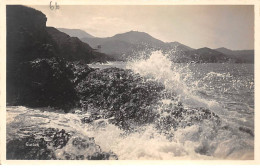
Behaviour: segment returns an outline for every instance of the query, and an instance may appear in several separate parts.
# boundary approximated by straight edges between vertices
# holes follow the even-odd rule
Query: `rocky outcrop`
[[[80,138],[82,137],[75,137],[71,134],[62,129],[62,130],[51,128],[46,129],[42,128],[37,134],[32,134],[29,136],[22,138],[10,140],[7,144],[7,159],[14,160],[54,160],[58,159],[59,160],[63,159],[70,160],[81,160],[85,159],[92,160],[107,160],[111,159],[115,160],[119,158],[112,152],[103,152],[100,147],[100,146],[96,144],[94,138],[90,137]]]
[[[56,159],[55,153],[53,152],[57,149],[60,149],[64,147],[67,143],[70,138],[70,134],[66,133],[64,129],[60,131],[57,129],[51,128],[49,128],[45,130],[44,129],[37,133],[37,137],[35,134],[30,134],[32,135],[23,138],[15,139],[12,140],[7,143],[7,159],[16,160],[52,160]]]
[[[184,128],[188,127],[202,123],[204,121],[212,123],[214,126],[214,128],[219,128],[221,125],[221,121],[218,115],[208,109],[202,108],[185,108],[180,102],[176,102],[176,103],[165,104],[159,103],[156,108],[158,112],[158,116],[155,121],[155,126],[159,132],[164,134],[169,138],[170,138],[175,135],[171,132],[175,131],[180,128]]]
[[[66,74],[64,70],[66,65],[59,57],[59,52],[58,47],[56,44],[48,34],[46,30],[46,22],[47,20],[45,15],[38,11],[24,6],[9,5],[7,8],[7,103],[13,105],[41,106],[43,102],[43,106],[52,105],[52,100],[47,96],[51,95],[55,97],[61,94],[65,91],[69,92],[71,90],[67,86],[69,85],[66,78]],[[54,83],[65,83],[66,87],[59,87],[59,91],[51,92],[57,89],[55,86],[48,85]],[[57,79],[54,74],[59,76]],[[47,93],[42,95],[39,93],[43,93]]]
[[[54,28],[46,28],[46,23],[47,19],[45,15],[39,11],[25,6],[9,5],[7,7],[7,105],[23,105],[36,107],[45,106],[51,106],[61,108],[67,111],[69,108],[73,107],[78,99],[74,87],[75,74],[73,74],[74,70],[70,68],[71,61],[76,61],[84,63],[97,62],[105,62],[108,58],[106,55],[96,52],[90,47],[76,38],[72,38]],[[77,77],[78,77],[85,72],[78,72]],[[84,68],[87,69],[87,64]]]
[[[109,69],[97,70],[92,72],[83,80],[77,85],[76,90],[78,91],[80,99],[85,102],[90,106],[106,109],[106,113],[100,114],[103,118],[107,118],[114,117],[114,118],[111,122],[123,128],[127,129],[132,124],[142,124],[152,122],[156,114],[150,109],[151,105],[157,102],[160,97],[160,92],[164,89],[163,85],[156,82],[146,81],[141,77],[137,74],[135,74],[130,70],[126,70],[115,68],[107,68]]]
[[[17,85],[12,89],[17,89],[16,92],[18,94],[16,98],[14,103],[34,107],[44,107],[48,106],[57,107],[67,110],[75,105],[78,99],[73,83],[70,81],[69,76],[72,76],[72,71],[65,66],[65,64],[58,59],[54,57],[49,59],[36,59],[31,61],[20,63],[17,68],[16,75]]]
[[[100,147],[100,146],[96,144],[94,138],[90,137],[91,138],[86,137],[86,138],[75,137],[70,140],[69,145],[67,145],[61,154],[61,158],[63,159],[70,160],[116,160],[118,159],[117,155],[112,152],[103,152]]]
[[[90,107],[94,107],[100,109],[95,113],[91,113],[90,116],[82,118],[82,123],[92,123],[96,120],[102,119],[108,119],[109,122],[116,125],[125,130],[130,130],[137,126],[138,126],[150,123],[155,123],[156,128],[162,133],[166,133],[172,129],[174,130],[191,126],[204,120],[209,120],[217,126],[220,125],[220,119],[216,114],[207,109],[201,108],[191,109],[187,109],[170,94],[165,90],[163,84],[153,81],[146,80],[137,74],[135,74],[130,70],[126,70],[115,68],[107,68],[109,69],[97,70],[89,73],[87,77],[77,84],[76,89],[82,102],[86,104]],[[162,103],[161,99],[166,99],[171,100],[171,103],[167,104]]]

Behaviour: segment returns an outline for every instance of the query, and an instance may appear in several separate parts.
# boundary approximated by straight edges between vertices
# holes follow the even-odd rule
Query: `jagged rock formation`
[[[47,18],[44,14],[34,9],[23,6],[9,5],[7,8],[7,105],[13,105],[42,106],[52,106],[62,108],[67,110],[77,102],[77,96],[71,78],[73,77],[73,73],[72,69],[68,68],[68,61],[78,61],[86,63],[95,62],[103,62],[110,59],[106,55],[98,53],[86,44],[82,42],[77,38],[72,38],[54,28],[47,28],[46,25]]]
[[[187,109],[179,102],[175,101],[175,96],[170,94],[165,90],[163,85],[157,82],[146,80],[137,74],[135,74],[130,70],[126,70],[115,68],[107,68],[109,69],[98,70],[90,72],[88,76],[79,83],[76,88],[79,94],[81,100],[85,102],[90,107],[94,106],[95,108],[102,109],[97,113],[93,113],[88,117],[81,118],[83,123],[91,123],[96,120],[103,118],[104,119],[109,119],[109,122],[116,125],[125,130],[130,130],[144,124],[155,123],[157,128],[160,132],[165,133],[172,129],[176,129],[180,127],[184,128],[205,120],[210,120],[216,125],[220,125],[220,119],[216,114],[206,109],[199,108],[197,109]],[[172,103],[168,104],[164,104],[160,101],[163,99],[171,99]]]
[[[160,92],[164,89],[163,85],[155,82],[150,81],[146,81],[138,75],[134,74],[132,71],[115,68],[109,68],[102,70],[97,70],[92,72],[83,80],[77,85],[76,89],[80,96],[81,100],[87,102],[87,104],[98,108],[107,109],[107,113],[98,114],[105,118],[115,117],[112,122],[117,125],[123,128],[128,129],[133,122],[136,125],[151,122],[156,114],[152,110],[151,105],[158,101]],[[129,121],[133,121],[132,123]]]
[[[72,137],[72,135],[64,130],[61,130],[53,128],[49,128],[47,129],[43,129],[39,132],[37,132],[37,137],[35,134],[22,138],[15,139],[11,140],[7,143],[7,159],[14,160],[59,160],[63,159],[70,160],[82,160],[86,159],[91,160],[118,160],[117,156],[112,152],[103,152],[100,147],[100,146],[96,144],[94,138],[90,137],[80,138],[82,137]],[[61,149],[64,152],[60,152]]]

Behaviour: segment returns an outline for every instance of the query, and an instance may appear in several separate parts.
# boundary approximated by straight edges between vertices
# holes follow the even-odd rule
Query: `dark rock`
[[[86,65],[81,63],[104,62],[109,59],[106,55],[96,52],[90,47],[76,38],[72,38],[54,28],[47,28],[46,25],[47,18],[43,13],[32,8],[16,5],[8,5],[6,11],[7,9],[7,91],[7,101],[8,105],[24,105],[34,107],[41,107],[50,106],[64,109],[65,112],[67,112],[76,105],[78,104],[79,100],[73,87],[92,70]],[[75,61],[72,63],[67,61]]]
[[[33,107],[44,107],[49,106],[62,108],[66,111],[74,106],[78,100],[76,93],[73,86],[68,77],[68,73],[64,66],[55,58],[49,59],[36,59],[32,61],[28,62],[24,62],[18,67],[16,73],[17,75],[16,80],[20,82],[15,87],[15,89],[18,89],[16,101],[17,105],[25,105]]]
[[[119,158],[112,152],[103,152],[100,147],[95,142],[94,138],[89,138],[85,137],[84,139],[79,137],[77,137],[73,139],[69,147],[72,151],[77,151],[74,153],[69,151],[65,151],[64,154],[66,159],[69,160],[82,160],[86,159],[91,160],[116,160]],[[77,150],[74,150],[75,149]]]
[[[253,137],[254,137],[254,133],[251,129],[244,127],[239,127],[239,131],[247,133]]]
[[[171,129],[176,130],[179,128],[183,128],[198,124],[204,121],[204,120],[208,120],[212,122],[215,126],[216,127],[220,127],[221,123],[219,116],[207,109],[203,108],[185,109],[182,104],[178,103],[175,104],[161,105],[159,106],[161,110],[158,110],[159,114],[156,120],[155,121],[156,128],[162,133],[168,134]]]
[[[91,123],[95,120],[92,119],[92,117],[85,117],[81,119],[81,122],[84,123]]]
[[[68,77],[72,73],[66,66],[66,64],[61,57],[58,46],[51,37],[46,30],[46,23],[47,19],[44,14],[34,9],[23,6],[9,5],[7,8],[7,101],[9,105],[23,105],[35,107],[52,106],[66,109],[74,105],[74,102],[77,97],[74,90],[73,86]],[[64,108],[63,105],[67,105]]]
[[[145,81],[145,79],[134,73],[130,70],[126,70],[115,68],[109,68],[107,69],[91,71],[88,76],[80,82],[78,84],[76,88],[82,101],[87,102],[88,105],[92,105],[96,108],[106,109],[82,119],[82,123],[91,123],[95,120],[102,118],[109,118],[108,122],[116,125],[126,130],[130,130],[139,125],[150,123],[155,123],[157,129],[165,133],[172,129],[176,129],[179,127],[183,127],[191,126],[204,120],[211,120],[216,126],[220,126],[220,119],[216,114],[205,108],[185,109],[181,102],[176,102],[174,96],[165,91],[163,85],[157,82],[149,81]],[[164,104],[159,101],[163,98],[172,100],[176,104]]]
[[[205,155],[210,156],[209,150],[210,152],[210,150],[208,145],[202,145],[198,147],[195,149],[195,152],[201,154],[201,155]]]
[[[76,89],[78,92],[81,99],[97,108],[101,108],[106,109],[107,113],[100,114],[105,118],[114,117],[113,123],[123,128],[127,129],[130,123],[134,122],[136,124],[143,124],[148,123],[153,121],[155,114],[149,106],[157,102],[160,97],[160,92],[164,89],[163,85],[156,82],[149,81],[145,81],[143,78],[129,70],[125,70],[116,68],[107,68],[109,69],[97,70],[89,73],[89,75],[77,85]]]
[[[90,72],[94,71],[94,69],[89,67],[88,65],[84,63],[79,61],[74,61],[76,62],[69,62],[68,61],[67,66],[73,73],[73,75],[71,77],[72,82],[75,84],[77,84],[84,79],[85,79]]]
[[[84,160],[82,159],[97,160],[118,159],[116,155],[112,152],[103,152],[99,146],[95,142],[94,138],[90,137],[86,137],[82,138],[78,137],[74,138],[71,138],[71,135],[64,130],[60,130],[53,128],[46,129],[42,129],[37,132],[37,136],[32,134],[27,137],[16,139],[10,140],[7,144],[7,159],[14,160],[47,160],[64,159],[68,159]],[[55,155],[55,151],[60,149],[65,147],[64,152],[62,157]],[[73,149],[76,148],[76,153],[73,153]]]
[[[62,129],[62,130],[56,133],[53,138],[52,142],[54,147],[57,148],[62,148],[66,145],[69,140],[70,136],[70,134],[66,133],[65,130]]]
[[[8,142],[6,150],[7,150],[7,154],[6,156],[8,160],[51,160],[56,159],[55,156],[54,152],[50,149],[47,148],[46,143],[43,139],[36,139],[33,137],[29,137],[27,138],[19,139],[15,139]]]

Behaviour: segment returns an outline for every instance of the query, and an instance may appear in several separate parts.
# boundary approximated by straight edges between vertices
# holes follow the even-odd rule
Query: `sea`
[[[142,126],[141,131],[137,131],[130,134],[125,134],[123,130],[112,124],[106,124],[100,125],[98,121],[93,124],[84,124],[80,120],[84,114],[63,113],[61,110],[56,110],[52,108],[30,108],[22,106],[7,106],[7,141],[14,138],[18,138],[26,136],[30,131],[36,131],[41,128],[53,128],[64,129],[68,132],[72,132],[74,136],[85,137],[94,137],[96,143],[100,146],[103,151],[112,151],[117,155],[119,160],[221,160],[225,159],[232,160],[247,160],[254,159],[254,64],[211,63],[174,63],[165,55],[160,51],[155,51],[146,59],[133,60],[128,62],[114,62],[90,64],[91,68],[105,68],[114,67],[126,69],[130,69],[134,72],[139,74],[143,77],[163,83],[167,91],[174,92],[177,96],[178,100],[187,108],[192,108],[201,107],[209,109],[220,117],[221,123],[221,129],[216,130],[215,126],[211,123],[206,121],[187,127],[174,130],[174,137],[170,140],[164,135],[159,133],[154,127],[152,123],[147,125]],[[60,159],[64,159],[62,153],[66,150],[72,153],[78,153],[75,149],[64,149],[56,150],[56,154]],[[198,152],[197,148],[205,148],[207,152]],[[162,102],[168,103],[166,99]]]

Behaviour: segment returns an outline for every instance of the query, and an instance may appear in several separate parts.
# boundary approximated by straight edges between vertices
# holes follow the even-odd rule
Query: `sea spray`
[[[21,128],[25,127],[35,131],[40,127],[64,129],[68,132],[83,138],[92,137],[95,139],[95,143],[101,147],[105,152],[113,152],[121,159],[169,159],[173,160],[180,159],[253,159],[254,143],[253,135],[243,122],[237,125],[237,112],[225,111],[222,107],[209,93],[206,89],[214,86],[214,84],[201,85],[202,83],[194,78],[194,73],[188,69],[193,64],[181,66],[177,64],[172,64],[169,59],[159,52],[154,52],[150,58],[129,63],[127,68],[149,80],[154,82],[163,83],[166,89],[162,93],[163,97],[154,104],[154,112],[159,113],[159,118],[154,122],[136,126],[134,130],[130,133],[125,130],[120,128],[106,119],[101,118],[89,123],[82,123],[81,119],[88,116],[94,110],[89,107],[87,114],[81,113],[76,114],[56,112],[52,109],[40,110],[21,107],[9,107],[7,112],[9,116],[16,119],[8,120],[10,122],[7,126],[8,138],[25,135],[27,132],[22,131]],[[203,73],[201,78],[205,77],[204,81],[212,79],[224,80],[228,79],[234,75],[217,74],[209,72],[207,78]],[[60,150],[57,155],[61,158],[65,158],[64,154],[74,150],[70,149],[72,146],[69,141],[69,145],[65,148]],[[109,69],[99,74],[109,71],[114,72],[120,71],[115,69]],[[105,76],[100,74],[100,84],[104,84],[102,81]],[[110,111],[96,109],[95,112],[97,111],[101,113]],[[216,112],[220,117],[214,116],[212,112]],[[213,88],[210,93],[214,94]],[[97,79],[93,77],[90,81]],[[203,98],[203,93],[207,94]],[[224,115],[219,115],[221,111]],[[246,116],[241,114],[241,118]],[[209,106],[211,110],[207,110]],[[117,73],[112,73],[116,76]],[[194,103],[195,100],[199,102]],[[197,107],[203,107],[202,109]]]
[[[211,140],[212,141],[216,140],[218,142],[210,143],[209,139],[203,140],[201,139],[197,141],[203,145],[194,150],[198,152],[205,155],[216,155],[223,158],[230,157],[227,155],[236,156],[236,158],[239,154],[239,145],[230,144],[233,141],[228,141],[231,146],[233,147],[229,150],[234,150],[234,152],[226,151],[226,152],[231,154],[223,154],[222,156],[218,153],[220,148],[222,144],[220,140],[225,137],[221,137],[222,133],[221,132],[225,132],[225,136],[230,137],[228,138],[239,136],[240,134],[237,130],[239,126],[236,122],[239,120],[232,118],[237,114],[233,114],[226,109],[224,109],[222,105],[214,99],[214,96],[208,96],[208,90],[214,90],[214,84],[210,80],[213,82],[217,80],[213,78],[220,78],[216,81],[228,81],[235,82],[231,80],[233,76],[229,72],[225,73],[208,72],[206,75],[201,75],[203,80],[194,79],[195,74],[188,68],[194,64],[188,64],[180,66],[171,62],[166,53],[165,55],[160,51],[155,51],[157,52],[152,52],[151,56],[147,59],[133,61],[128,63],[127,68],[132,69],[135,73],[139,73],[141,76],[150,78],[160,82],[164,83],[165,86],[168,92],[174,92],[177,96],[179,98],[178,101],[183,102],[187,108],[202,107],[208,108],[216,113],[221,116],[221,120],[224,120],[223,125],[230,124],[231,126],[229,130],[224,130],[217,128],[217,130],[209,130],[210,127],[203,125],[204,121],[198,124],[201,125],[200,130],[197,134],[198,135],[204,132],[213,133]],[[247,144],[248,149],[242,149],[247,151],[245,155],[252,156],[252,152],[250,152],[252,148],[252,140],[249,136],[245,136],[250,139],[243,139],[237,140],[241,143]],[[230,85],[228,88],[219,90],[223,92],[230,88]],[[175,141],[179,139],[176,135],[175,131]],[[177,132],[181,132],[183,131],[180,127]],[[163,101],[161,102],[169,104],[169,101]],[[188,141],[183,139],[183,143],[186,143]],[[211,92],[211,94],[215,95],[215,92]],[[203,96],[200,94],[204,92],[205,93]],[[233,87],[238,91],[237,87]],[[220,132],[219,136],[217,132]],[[235,85],[238,86],[239,83]],[[250,143],[248,146],[248,141]],[[205,84],[203,83],[205,80]]]
[[[204,107],[211,108],[209,107],[215,103],[212,102],[208,102],[202,99],[193,92],[194,91],[198,81],[192,81],[188,80],[192,73],[192,72],[188,70],[187,66],[189,66],[189,64],[183,67],[179,67],[179,66],[172,63],[169,58],[160,51],[154,51],[148,59],[135,61],[129,63],[126,67],[132,70],[136,73],[138,73],[142,76],[150,78],[163,83],[167,90],[176,94],[180,101],[191,107]],[[189,84],[190,88],[186,84],[187,82],[191,82],[193,84]]]

